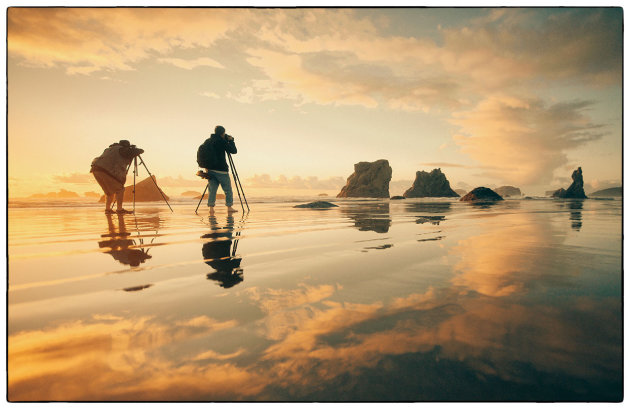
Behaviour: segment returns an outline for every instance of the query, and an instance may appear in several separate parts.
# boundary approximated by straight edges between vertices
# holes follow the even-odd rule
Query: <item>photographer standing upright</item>
[[[229,169],[226,160],[226,152],[230,154],[236,154],[237,152],[233,137],[225,133],[225,128],[219,125],[215,127],[215,131],[199,148],[197,155],[198,166],[207,169],[208,187],[208,206],[211,214],[214,214],[214,209],[218,187],[220,184],[225,194],[226,206],[229,213],[238,212],[233,207],[233,195],[230,178],[228,171]]]
[[[111,208],[115,195],[117,207],[116,213],[134,213],[131,211],[125,210],[122,206],[124,194],[124,184],[126,180],[127,172],[133,158],[145,152],[126,140],[122,140],[112,144],[98,157],[93,160],[91,166],[91,172],[105,193],[106,197],[105,213],[115,213]]]

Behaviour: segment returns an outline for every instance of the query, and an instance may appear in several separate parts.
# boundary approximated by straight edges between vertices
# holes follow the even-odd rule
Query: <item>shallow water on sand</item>
[[[173,213],[162,203],[138,205],[135,215],[105,216],[99,206],[72,206],[49,208],[9,207],[8,399],[15,401],[157,400],[246,401],[618,401],[622,399],[622,205],[620,200],[509,200],[485,207],[444,200],[411,199],[405,200],[334,200],[340,207],[324,210],[292,208],[296,203],[250,203],[252,212],[229,217],[219,209],[214,217],[194,213],[196,204],[173,204]]]

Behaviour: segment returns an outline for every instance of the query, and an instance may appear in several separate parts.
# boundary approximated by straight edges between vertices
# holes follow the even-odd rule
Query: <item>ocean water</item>
[[[251,200],[249,213],[229,216],[221,209],[210,218],[203,203],[197,215],[193,201],[171,203],[173,212],[163,203],[136,204],[136,215],[104,216],[101,206],[72,203],[44,206],[25,203],[8,204],[8,396],[10,401],[606,401],[623,400],[622,265],[622,202],[618,200],[508,200],[492,205],[476,205],[443,199],[371,200],[331,200],[340,207],[324,210],[292,208],[303,201],[287,198],[279,200]]]

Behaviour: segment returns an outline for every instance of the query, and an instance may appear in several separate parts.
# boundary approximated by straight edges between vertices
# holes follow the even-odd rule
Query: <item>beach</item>
[[[480,206],[451,199],[325,199],[339,206],[328,209],[305,209],[292,207],[318,198],[251,199],[249,212],[227,215],[222,205],[211,218],[204,202],[195,215],[196,200],[172,202],[173,212],[162,202],[136,204],[135,215],[105,215],[99,204],[32,205],[8,204],[8,400],[13,401],[574,401],[619,401],[623,398],[622,287],[622,200],[510,199]]]

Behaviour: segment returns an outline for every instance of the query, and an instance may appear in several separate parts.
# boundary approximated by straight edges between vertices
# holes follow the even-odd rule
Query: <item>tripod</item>
[[[241,183],[232,158],[230,152],[227,153],[231,171],[234,182],[241,205],[243,212],[245,212],[245,209],[243,205],[243,200],[245,200],[245,204],[248,212],[250,211]],[[206,192],[208,188],[208,184],[207,184],[202,194],[198,204],[196,208],[195,213],[197,213],[200,204],[203,199]],[[211,176],[207,173],[200,171],[196,174],[204,179],[208,179],[213,176]]]
[[[137,155],[133,160],[134,168],[133,172],[134,176],[133,187],[133,210],[135,214],[135,205],[136,199],[135,201],[136,185],[136,177],[138,174],[138,165],[137,161],[139,157],[141,163],[145,168],[151,179],[155,185],[158,191],[159,192],[171,211],[174,212],[163,193],[157,184],[156,180],[148,169],[145,163],[140,155]],[[131,162],[128,168],[131,166]]]

